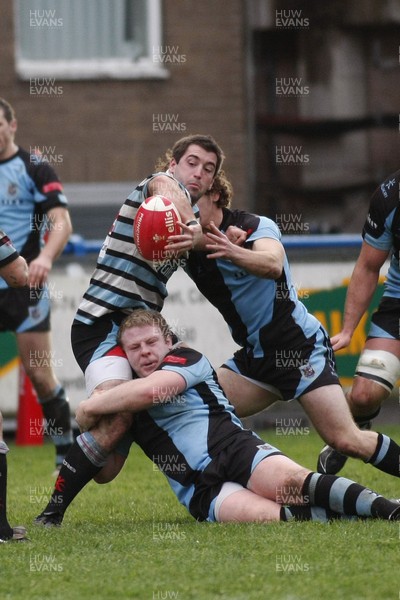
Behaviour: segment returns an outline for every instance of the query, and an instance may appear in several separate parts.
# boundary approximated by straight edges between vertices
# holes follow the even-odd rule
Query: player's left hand
[[[32,261],[29,265],[28,285],[31,287],[39,287],[44,285],[47,281],[48,275],[51,270],[52,266],[52,262],[50,258],[41,254],[37,258]]]
[[[206,249],[212,251],[206,257],[211,259],[224,258],[232,261],[237,254],[239,247],[236,243],[232,243],[228,237],[218,229],[212,221],[211,221],[208,227],[210,231],[207,234],[208,243],[206,245]]]

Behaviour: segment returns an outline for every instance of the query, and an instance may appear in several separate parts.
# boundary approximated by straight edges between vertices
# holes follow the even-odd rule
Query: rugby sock
[[[6,454],[9,450],[5,442],[0,440],[0,540],[10,539],[13,535],[13,531],[8,522],[7,517],[7,505],[6,501],[7,489],[7,463]]]
[[[371,464],[382,471],[400,478],[400,447],[390,438],[384,434],[378,433],[378,440],[376,450],[370,459],[364,462]]]
[[[71,502],[86,484],[99,472],[106,462],[107,456],[99,446],[90,432],[86,432],[80,435],[70,449],[64,460],[59,474],[56,481],[54,491],[48,504],[42,514],[60,513],[63,514]]]
[[[358,517],[351,515],[342,515],[333,511],[317,506],[282,506],[280,513],[280,521],[305,521],[328,522],[332,520],[342,519],[349,520],[356,520]]]
[[[61,467],[64,458],[72,444],[73,440],[70,413],[70,408],[64,388],[58,384],[50,398],[39,399],[39,403],[41,404],[46,421],[46,432],[51,438],[55,446],[56,452],[56,466]]]
[[[388,519],[392,514],[394,510],[398,508],[397,504],[389,500],[367,488],[346,478],[332,475],[324,475],[317,473],[311,473],[307,476],[303,485],[302,492],[303,497],[308,499],[308,503],[312,506],[320,506],[341,514]]]

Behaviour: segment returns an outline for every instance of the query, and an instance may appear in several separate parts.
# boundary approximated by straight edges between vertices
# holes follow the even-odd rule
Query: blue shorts
[[[340,385],[334,355],[328,334],[322,325],[313,336],[307,340],[302,339],[298,346],[294,345],[283,347],[271,346],[263,358],[254,358],[249,350],[244,348],[239,350],[222,366],[254,381],[265,385],[281,399],[286,401],[299,398],[304,394],[320,387],[335,384]]]

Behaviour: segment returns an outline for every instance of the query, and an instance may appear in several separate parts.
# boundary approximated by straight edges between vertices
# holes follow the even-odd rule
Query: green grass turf
[[[0,544],[0,598],[31,600],[119,599],[162,600],[168,599],[291,600],[299,599],[348,600],[369,599],[396,600],[400,598],[399,554],[400,524],[380,521],[354,522],[337,522],[326,525],[314,523],[276,523],[268,525],[246,524],[229,525],[196,523],[177,502],[163,476],[137,448],[133,450],[124,470],[113,483],[103,486],[90,483],[75,500],[68,512],[61,528],[48,530],[32,525],[32,520],[43,508],[52,490],[53,447],[48,443],[41,447],[17,447],[11,443],[9,457],[8,513],[12,525],[23,524],[29,528],[29,542]],[[264,437],[303,465],[313,469],[321,443],[316,434],[278,436],[266,431]],[[400,481],[358,461],[348,461],[342,474],[390,497],[400,497]],[[384,427],[384,431],[398,439],[398,427]]]

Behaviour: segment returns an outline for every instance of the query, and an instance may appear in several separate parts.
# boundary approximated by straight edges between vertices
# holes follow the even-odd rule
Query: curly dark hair
[[[219,198],[216,203],[217,207],[222,208],[229,208],[231,204],[233,195],[233,189],[232,185],[227,178],[225,172],[221,169],[218,174],[215,178],[212,185],[210,189],[207,193],[207,195],[217,193],[219,193]]]

